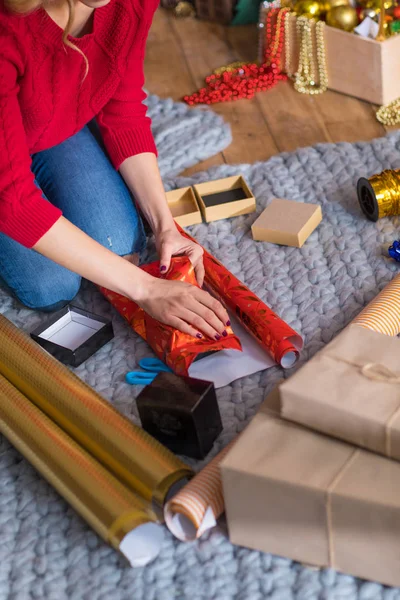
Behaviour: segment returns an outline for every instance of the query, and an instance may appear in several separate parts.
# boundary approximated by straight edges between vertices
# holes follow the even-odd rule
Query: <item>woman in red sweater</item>
[[[0,0],[0,276],[3,283],[28,307],[43,310],[55,310],[72,299],[79,290],[82,277],[131,298],[157,319],[194,336],[218,337],[225,334],[228,316],[222,305],[205,292],[191,285],[158,279],[145,274],[135,264],[135,256],[145,247],[145,237],[142,224],[133,200],[133,195],[154,232],[163,271],[167,271],[172,254],[186,254],[195,266],[198,282],[202,284],[204,273],[201,247],[183,238],[177,231],[167,204],[157,164],[156,151],[145,106],[143,66],[146,38],[159,0]]]

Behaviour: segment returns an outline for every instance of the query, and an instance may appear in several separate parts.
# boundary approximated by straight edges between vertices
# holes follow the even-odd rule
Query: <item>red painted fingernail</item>
[[[226,326],[230,326],[231,324],[230,320],[229,319],[226,323]]]
[[[201,335],[203,334],[197,333],[196,336],[197,338],[202,339],[203,336]]]
[[[221,336],[219,335],[215,335],[215,338],[218,342],[221,338]]]
[[[222,335],[225,337],[228,335],[226,331],[224,331]]]
[[[166,270],[166,265],[165,267],[164,265],[160,267],[160,271],[163,272]]]

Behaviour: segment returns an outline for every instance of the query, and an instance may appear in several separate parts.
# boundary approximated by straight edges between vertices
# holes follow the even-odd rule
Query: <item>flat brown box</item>
[[[251,228],[253,239],[259,241],[264,241],[287,246],[301,247],[322,220],[322,214],[321,207],[317,205],[282,199],[273,199],[267,207],[253,224]]]
[[[325,31],[325,38],[329,89],[362,99],[378,105],[387,104],[400,96],[400,78],[393,75],[400,72],[400,35],[395,35],[382,42],[378,42],[374,40],[326,26]],[[291,69],[294,73],[297,69],[299,52],[295,31],[295,23],[296,19],[294,15],[291,19],[291,37],[293,52],[291,63]]]
[[[256,201],[250,189],[243,176],[233,176],[227,178],[198,184],[193,186],[201,211],[206,222],[210,222],[222,219],[230,218],[250,213],[256,211]],[[212,206],[208,202],[208,197],[215,194],[220,194],[226,197],[233,192],[242,190],[242,199],[224,200],[223,196],[220,203],[213,201]]]
[[[202,223],[202,216],[194,193],[192,187],[186,187],[167,192],[166,195],[168,204],[175,221],[182,227],[185,227]]]
[[[385,458],[287,422],[270,414],[267,399],[260,411],[240,437],[221,464],[223,487],[230,540],[235,544],[283,556],[312,565],[332,567],[342,572],[394,586],[400,585],[400,463]]]

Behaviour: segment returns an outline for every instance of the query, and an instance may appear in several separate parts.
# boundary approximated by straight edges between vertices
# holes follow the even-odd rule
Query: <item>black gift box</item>
[[[68,306],[53,315],[30,334],[35,341],[62,363],[68,366],[77,367],[85,361],[114,337],[113,327],[110,320],[73,306]]]
[[[175,453],[194,458],[201,459],[205,457],[211,449],[215,440],[222,431],[222,422],[213,383],[187,377],[181,377],[172,373],[162,372],[147,386],[142,390],[137,399],[137,406],[143,428],[150,434]]]

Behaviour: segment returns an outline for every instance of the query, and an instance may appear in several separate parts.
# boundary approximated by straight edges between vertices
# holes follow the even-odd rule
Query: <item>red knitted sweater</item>
[[[116,169],[128,157],[145,152],[156,153],[150,119],[146,116],[143,69],[145,46],[148,33],[158,0],[113,0],[107,5],[94,11],[93,33],[71,41],[85,53],[89,62],[89,72],[84,82],[85,64],[79,53],[63,45],[61,28],[41,9],[22,17],[6,13],[0,0],[0,231],[28,247],[32,247],[61,216],[61,211],[43,199],[41,191],[36,187],[31,169],[31,155],[60,143],[76,133],[96,116],[108,152]]]

